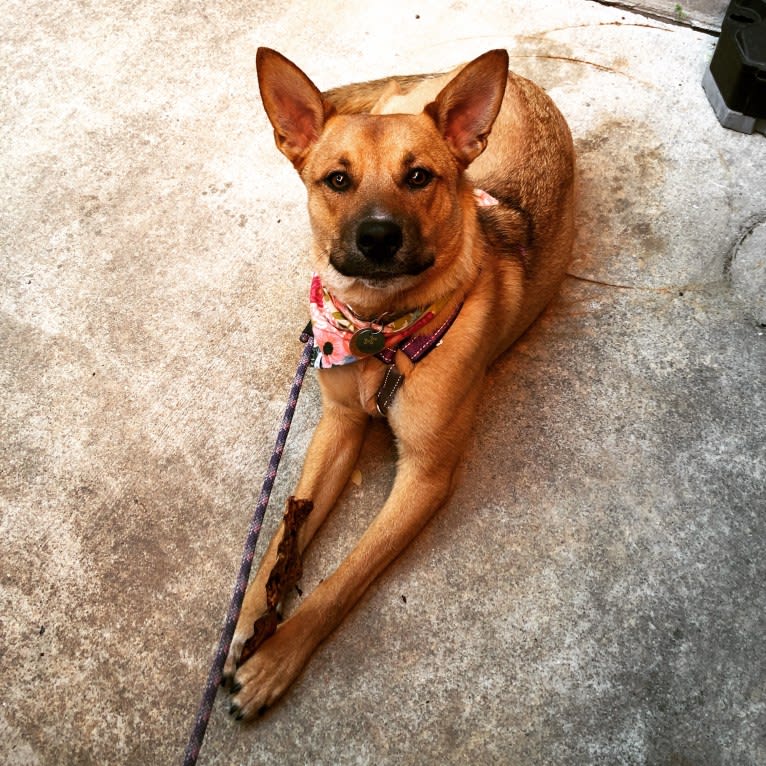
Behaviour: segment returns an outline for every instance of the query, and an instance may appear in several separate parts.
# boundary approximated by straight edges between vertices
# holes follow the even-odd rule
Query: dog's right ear
[[[258,48],[256,62],[260,92],[265,110],[274,129],[276,145],[300,172],[308,151],[320,136],[326,120],[334,110],[322,99],[320,91],[298,67],[279,53],[267,48]]]

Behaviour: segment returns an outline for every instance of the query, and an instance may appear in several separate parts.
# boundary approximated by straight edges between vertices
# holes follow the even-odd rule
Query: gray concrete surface
[[[542,319],[494,369],[455,497],[318,652],[297,685],[263,722],[245,727],[228,720],[224,694],[217,703],[200,760],[201,764],[637,764],[757,766],[766,762],[766,544],[766,346],[762,289],[766,139],[720,129],[700,87],[715,37],[585,0],[463,3],[331,3],[157,2],[10,5],[0,19],[0,244],[2,254],[1,637],[0,760],[2,764],[180,764],[299,349],[295,336],[306,321],[307,229],[301,185],[273,146],[254,83],[254,50],[265,43],[296,59],[323,87],[389,73],[440,70],[494,46],[508,47],[514,68],[548,87],[572,125],[580,160],[580,233],[571,277]],[[307,592],[341,559],[384,499],[395,457],[384,426],[373,429],[353,483],[308,558],[302,588]],[[318,389],[308,380],[267,524],[272,530],[317,416]]]

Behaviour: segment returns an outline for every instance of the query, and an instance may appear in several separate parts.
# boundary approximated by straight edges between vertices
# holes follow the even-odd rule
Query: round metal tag
[[[383,333],[369,328],[365,328],[355,332],[352,337],[350,343],[350,349],[353,354],[357,356],[364,356],[376,354],[383,350],[385,346],[385,337]]]

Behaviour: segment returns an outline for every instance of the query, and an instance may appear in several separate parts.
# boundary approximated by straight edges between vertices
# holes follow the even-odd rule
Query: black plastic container
[[[703,79],[703,87],[719,120],[724,127],[751,134],[755,130],[766,133],[766,0],[733,0],[728,6],[717,45],[709,68]]]

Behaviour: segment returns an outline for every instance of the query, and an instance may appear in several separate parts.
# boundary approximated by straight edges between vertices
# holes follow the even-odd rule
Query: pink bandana
[[[476,188],[473,191],[477,206],[481,207],[494,206],[499,204],[498,200],[490,195],[482,189]]]
[[[431,321],[447,303],[448,297],[425,308],[418,308],[384,324],[385,314],[378,322],[359,319],[348,306],[336,300],[322,284],[319,276],[315,274],[312,278],[310,294],[310,310],[312,330],[314,337],[314,350],[311,362],[315,368],[325,368],[350,364],[377,354],[386,349],[394,347],[403,340],[411,336]]]

